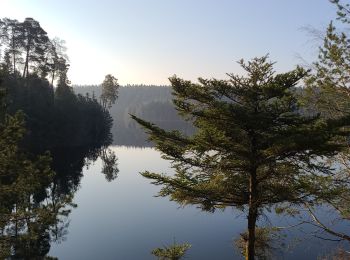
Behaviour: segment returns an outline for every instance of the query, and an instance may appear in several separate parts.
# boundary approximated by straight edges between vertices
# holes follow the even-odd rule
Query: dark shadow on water
[[[77,206],[73,202],[74,195],[79,188],[81,180],[83,176],[82,172],[84,167],[87,167],[99,157],[101,157],[103,164],[102,174],[104,174],[107,181],[113,181],[117,176],[118,172],[116,155],[106,146],[97,146],[65,147],[56,148],[50,151],[52,159],[51,165],[55,173],[50,184],[43,188],[28,196],[27,204],[23,205],[19,201],[14,207],[12,211],[15,212],[18,207],[26,207],[26,209],[21,211],[26,213],[20,215],[12,214],[7,216],[0,213],[0,220],[3,228],[0,231],[0,257],[11,257],[8,259],[55,259],[47,256],[51,247],[51,243],[60,243],[65,240],[68,233],[69,221],[69,216],[72,210]]]

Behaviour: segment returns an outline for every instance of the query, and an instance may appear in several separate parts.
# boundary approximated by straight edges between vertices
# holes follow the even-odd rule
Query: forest
[[[228,212],[234,216],[244,216],[244,225],[229,244],[240,257],[248,260],[276,259],[284,231],[298,227],[311,227],[313,239],[336,242],[337,249],[316,257],[320,259],[350,259],[349,249],[350,153],[349,147],[350,125],[350,41],[349,37],[350,5],[337,0],[331,0],[339,27],[331,21],[322,37],[317,59],[309,66],[298,66],[288,71],[280,72],[269,54],[249,59],[241,59],[237,63],[243,73],[228,73],[226,79],[207,78],[201,77],[196,81],[184,79],[175,75],[169,78],[170,85],[120,85],[117,78],[108,73],[99,85],[72,85],[69,79],[70,62],[64,40],[49,37],[38,21],[26,17],[23,22],[7,18],[0,18],[0,259],[59,259],[51,255],[53,245],[63,243],[69,235],[70,217],[77,207],[76,196],[80,191],[85,173],[99,166],[104,179],[109,183],[118,182],[119,172],[118,157],[115,150],[139,153],[158,151],[160,159],[169,163],[160,170],[152,165],[149,155],[127,158],[134,165],[146,163],[137,175],[155,189],[151,191],[158,198],[166,198],[181,208],[188,207],[209,215],[219,215],[218,212]],[[177,260],[186,258],[195,246],[183,239],[178,244],[174,235],[173,244],[164,244],[149,250],[149,256],[162,260]],[[136,207],[143,209],[153,205],[129,205],[128,199],[143,195],[144,189],[137,190],[128,178],[128,187],[133,193],[124,202],[128,207],[111,204],[109,208],[134,212]],[[281,227],[268,220],[272,214],[286,221],[293,219],[294,224]],[[102,185],[97,176],[90,177],[97,186]],[[145,218],[140,213],[127,218]],[[140,233],[148,228],[146,224],[139,227]],[[100,186],[100,193],[110,187]],[[154,233],[163,233],[159,227]]]
[[[68,60],[60,41],[56,39],[50,40],[46,33],[34,19],[28,18],[24,22],[8,19],[0,20],[1,49],[2,55],[0,73],[1,100],[0,145],[0,181],[1,185],[0,198],[1,225],[0,248],[0,258],[13,257],[17,259],[37,259],[46,255],[50,249],[50,241],[61,240],[66,228],[65,219],[69,214],[74,192],[79,185],[82,169],[88,160],[94,160],[99,156],[105,158],[106,165],[116,158],[105,148],[112,142],[111,129],[113,121],[108,111],[96,98],[75,94],[67,79]],[[113,164],[108,168],[112,170],[106,178],[113,179]]]

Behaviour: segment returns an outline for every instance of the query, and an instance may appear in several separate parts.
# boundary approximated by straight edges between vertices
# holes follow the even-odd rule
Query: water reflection
[[[52,149],[51,154],[52,160],[51,165],[55,174],[49,176],[45,186],[41,179],[30,179],[30,185],[31,189],[22,189],[23,185],[18,185],[19,189],[16,189],[16,198],[7,203],[6,207],[0,207],[7,209],[0,213],[0,259],[10,258],[11,259],[56,259],[48,256],[51,247],[51,243],[59,243],[65,240],[68,233],[69,219],[70,214],[77,205],[73,203],[74,196],[80,185],[83,167],[89,165],[100,156],[104,163],[102,172],[108,181],[115,179],[118,173],[117,162],[117,158],[113,151],[105,147],[89,147],[80,147]],[[1,186],[2,190],[7,186]],[[40,182],[40,186],[35,184]]]
[[[133,147],[152,147],[155,145],[147,140],[148,136],[147,136],[142,128],[134,121],[129,118],[121,120],[117,118],[117,122],[114,130],[113,144],[115,145]],[[187,135],[192,135],[195,131],[193,127],[189,123],[185,121],[175,122],[170,120],[168,121],[165,120],[161,121],[154,119],[153,118],[149,119],[141,114],[140,118],[147,120],[149,120],[162,128],[166,130],[178,130]]]
[[[117,146],[111,148],[118,157],[120,171],[117,180],[110,183],[106,182],[104,175],[100,174],[103,164],[101,158],[84,170],[84,177],[81,181],[81,187],[76,194],[74,201],[80,206],[71,213],[71,222],[69,234],[65,243],[53,244],[50,253],[62,259],[98,259],[111,260],[115,259],[132,260],[138,259],[147,260],[156,259],[150,252],[155,248],[171,244],[175,237],[178,244],[189,242],[192,246],[185,259],[193,259],[210,260],[243,259],[239,251],[234,247],[234,240],[246,231],[246,218],[244,213],[229,209],[212,214],[206,213],[192,206],[181,208],[175,203],[166,198],[154,197],[160,188],[149,183],[151,182],[137,173],[146,170],[172,173],[169,162],[161,159],[160,154],[152,148],[134,148]],[[329,241],[325,241],[315,238],[312,234],[313,228],[309,226],[300,227],[300,231],[298,227],[285,229],[278,234],[279,238],[273,239],[273,254],[277,256],[271,259],[297,259],[301,260],[316,259],[320,255],[329,252],[339,244]],[[266,218],[260,218],[259,227],[269,226],[287,227],[295,225],[300,220],[291,218],[277,216],[267,212]],[[280,243],[285,243],[286,247],[279,249]]]
[[[12,215],[0,211],[0,259],[10,256],[14,259],[53,259],[49,255],[63,259],[121,259],[126,260],[143,259],[155,259],[151,254],[152,249],[172,242],[175,236],[178,243],[189,242],[192,246],[188,253],[188,259],[241,259],[240,252],[234,248],[234,239],[245,232],[246,215],[228,210],[211,214],[204,213],[194,207],[187,207],[181,210],[175,202],[169,202],[168,198],[155,198],[158,188],[137,173],[146,170],[158,172],[172,172],[169,162],[161,159],[159,153],[151,148],[117,147],[79,147],[68,149],[56,149],[51,152],[53,159],[52,165],[56,174],[46,187],[31,194],[31,200],[16,204],[11,204]],[[312,238],[309,234],[312,230],[304,227],[299,231],[292,230],[285,241],[288,245],[297,244],[287,251],[279,252],[277,259],[316,259],[321,254],[330,252],[337,244]],[[261,227],[272,223],[278,226],[294,225],[293,219],[280,218],[273,214],[269,214],[266,221],[261,220]],[[302,242],[293,242],[297,238],[303,238]],[[23,212],[25,206],[25,214],[16,214],[16,212]],[[117,177],[117,181],[108,182]]]
[[[100,156],[103,163],[102,169],[101,170],[103,174],[104,174],[107,181],[109,182],[117,178],[118,173],[119,173],[118,165],[118,161],[117,157],[114,152],[114,151],[108,148],[101,150]]]

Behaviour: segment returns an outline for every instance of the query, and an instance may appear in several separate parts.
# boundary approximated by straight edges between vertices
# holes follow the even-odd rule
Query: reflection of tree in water
[[[286,248],[285,239],[285,235],[281,232],[281,228],[269,227],[256,227],[255,242],[255,256],[260,260],[277,259],[281,259],[280,255]],[[238,238],[234,240],[234,246],[246,259],[247,255],[248,235],[248,231],[244,231],[246,232],[242,232]]]
[[[50,243],[53,241],[60,241],[67,232],[66,229],[68,226],[66,220],[74,204],[72,204],[72,196],[63,194],[59,195],[55,193],[55,184],[52,184],[46,188],[47,195],[44,200],[37,200],[31,195],[27,196],[28,202],[25,203],[20,201],[16,203],[12,214],[2,219],[3,221],[2,233],[0,239],[1,248],[3,253],[2,257],[12,256],[13,258],[28,259],[40,259],[46,255],[50,249]]]
[[[9,19],[0,19],[0,35],[4,36],[0,44],[0,48],[14,47],[17,59],[1,58],[0,63],[0,259],[53,259],[46,256],[50,249],[50,243],[62,241],[67,233],[70,212],[75,206],[72,202],[81,180],[83,167],[90,161],[95,161],[104,148],[112,143],[111,129],[114,122],[108,110],[100,104],[94,95],[76,95],[70,85],[67,76],[68,65],[63,45],[56,40],[50,40],[45,31],[34,19],[28,18],[23,23]],[[16,64],[22,55],[25,59],[25,66],[22,73]],[[107,169],[116,159],[111,153],[107,153]],[[31,55],[36,57],[37,63],[30,59]],[[56,78],[57,87],[52,86]],[[50,150],[51,154],[41,155]],[[108,179],[113,179],[109,171]]]
[[[100,158],[101,157],[103,164],[102,168],[102,172],[105,176],[106,180],[110,182],[116,178],[119,172],[117,161],[118,160],[115,154],[112,150],[107,148],[108,149],[102,149]]]
[[[26,259],[35,259],[43,257],[49,252],[52,239],[52,234],[56,233],[57,228],[62,222],[64,217],[69,214],[71,205],[71,199],[67,196],[56,196],[54,188],[54,184],[50,184],[46,187],[41,187],[37,186],[30,190],[26,189],[26,187],[22,182],[21,188],[15,190],[17,195],[15,199],[9,203],[7,212],[2,212],[1,217],[0,254],[1,258],[12,256],[13,258]],[[31,179],[39,184],[41,180],[35,180]],[[27,188],[33,183],[28,182]],[[44,192],[47,195],[42,200]],[[20,178],[17,180],[21,182]]]
[[[36,187],[29,190],[16,190],[18,199],[7,204],[7,212],[0,212],[0,259],[8,257],[24,259],[53,259],[46,256],[50,250],[50,244],[53,242],[59,243],[63,241],[68,233],[69,219],[69,215],[71,211],[76,205],[72,202],[75,193],[78,189],[81,181],[83,167],[94,161],[100,156],[103,162],[103,167],[102,172],[108,181],[115,179],[118,172],[117,163],[117,158],[113,151],[104,147],[97,147],[78,147],[67,149],[56,149],[51,151],[51,155],[53,159],[51,163],[52,168],[55,172],[46,183],[45,185],[31,185],[36,182],[40,184],[41,180],[37,179],[32,179],[29,186]]]

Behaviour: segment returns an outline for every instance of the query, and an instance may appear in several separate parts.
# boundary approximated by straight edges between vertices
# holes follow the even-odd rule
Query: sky
[[[0,18],[6,17],[22,21],[27,17],[31,17],[38,21],[51,38],[58,37],[66,41],[71,67],[68,75],[73,85],[92,84],[100,84],[106,74],[113,74],[121,84],[146,84],[169,85],[168,78],[175,74],[182,78],[195,81],[198,77],[223,79],[227,78],[226,73],[242,73],[236,61],[242,59],[248,60],[254,57],[269,54],[271,60],[276,62],[276,72],[289,71],[304,60],[311,62],[317,58],[317,44],[303,28],[308,27],[324,30],[330,21],[336,17],[336,8],[326,0],[97,0],[0,0]]]

